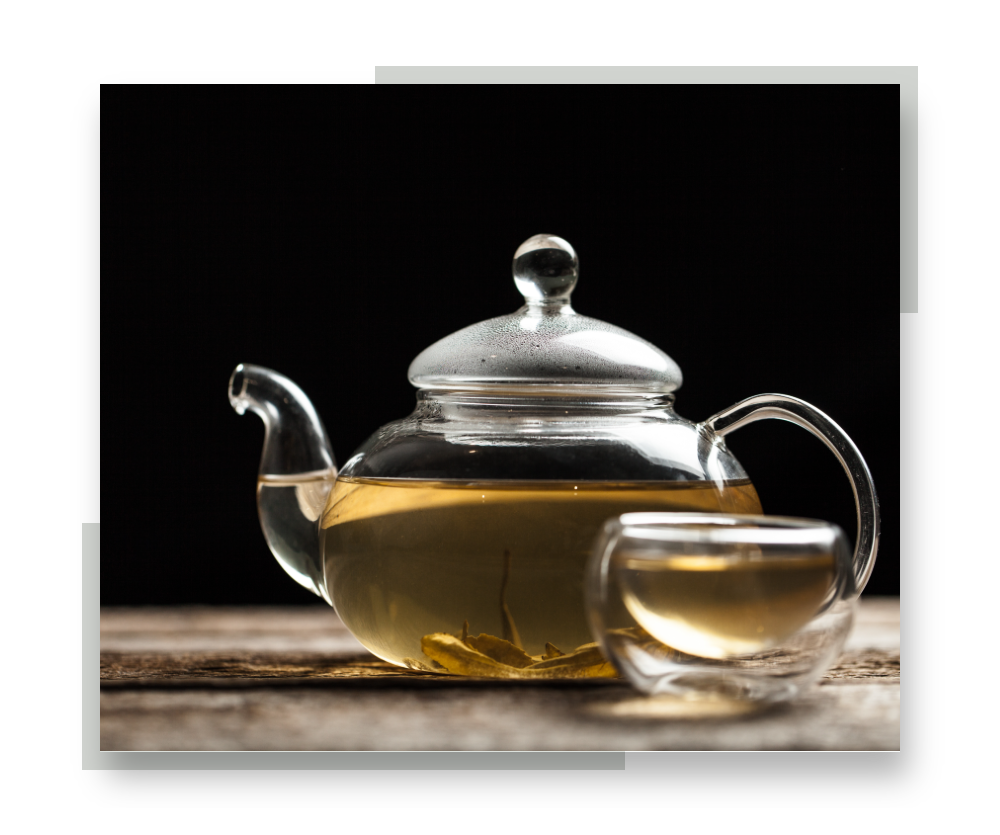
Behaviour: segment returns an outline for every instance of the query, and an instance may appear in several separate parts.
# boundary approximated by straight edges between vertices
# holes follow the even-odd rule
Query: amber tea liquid
[[[467,620],[470,635],[485,633],[510,640],[531,655],[542,655],[548,642],[566,653],[592,641],[583,606],[584,569],[599,530],[607,519],[631,511],[683,511],[761,514],[757,493],[748,480],[726,482],[612,483],[501,482],[481,483],[347,479],[336,481],[320,523],[327,587],[337,612],[362,643],[384,660],[419,669],[433,667],[421,651],[421,637],[438,631],[458,635]]]
[[[751,557],[707,555],[631,556],[626,552],[615,556],[612,570],[627,609],[639,625],[660,642],[686,653],[715,659],[756,653],[780,643],[809,622],[822,606],[834,583],[835,566],[833,554],[765,556],[758,553]]]

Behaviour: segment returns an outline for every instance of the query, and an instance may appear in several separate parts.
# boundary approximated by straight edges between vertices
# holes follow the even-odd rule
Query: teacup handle
[[[880,511],[877,497],[869,469],[859,451],[847,434],[827,415],[804,401],[787,395],[769,393],[748,398],[714,415],[700,424],[722,437],[745,425],[762,419],[773,418],[789,421],[804,428],[817,437],[834,453],[850,479],[856,505],[858,530],[853,558],[856,588],[855,595],[859,595],[866,585],[874,566],[880,535]]]

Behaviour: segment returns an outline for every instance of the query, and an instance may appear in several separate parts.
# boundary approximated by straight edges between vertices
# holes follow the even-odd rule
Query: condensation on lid
[[[516,312],[472,325],[437,341],[414,359],[409,370],[410,383],[420,388],[459,388],[467,386],[522,386],[581,385],[664,393],[674,391],[681,386],[682,374],[674,360],[652,344],[619,327],[574,312],[569,299],[578,277],[579,265],[575,251],[564,239],[551,235],[536,235],[517,248],[513,264],[514,279],[527,304]]]

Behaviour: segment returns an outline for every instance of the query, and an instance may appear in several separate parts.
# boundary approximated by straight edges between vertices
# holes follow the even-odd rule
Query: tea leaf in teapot
[[[507,590],[510,578],[512,557],[509,548],[503,551],[503,570],[500,588],[500,614],[502,638],[482,632],[477,636],[470,636],[468,619],[464,622],[459,636],[447,633],[433,633],[421,637],[421,648],[431,663],[453,674],[469,676],[501,678],[518,678],[615,677],[617,673],[613,666],[605,660],[594,643],[581,646],[568,655],[552,644],[546,642],[544,655],[531,656],[525,651],[506,600]]]
[[[613,666],[602,657],[596,648],[535,663],[528,667],[515,667],[494,659],[471,647],[454,636],[446,633],[433,633],[422,638],[421,644],[424,654],[453,674],[481,677],[539,679],[597,677],[616,677],[617,673]],[[503,640],[493,637],[494,642]]]
[[[589,650],[582,653],[573,653],[539,662],[522,671],[523,677],[534,678],[618,678],[618,672],[611,663],[605,660],[599,651]]]
[[[528,672],[547,673],[561,677],[617,677],[618,673],[612,664],[605,659],[596,643],[588,643],[567,654],[562,653],[551,644],[546,644],[546,658],[530,667]],[[552,650],[560,654],[548,656]]]
[[[528,667],[535,663],[535,659],[520,648],[515,646],[507,640],[483,633],[478,636],[465,638],[465,644],[492,659],[512,667],[519,668]]]
[[[511,555],[509,549],[505,549],[503,555],[504,563],[500,594],[500,614],[502,626],[503,638],[517,647],[524,648],[506,601],[506,591],[510,575]]]
[[[571,653],[544,660],[532,665],[531,670],[539,670],[563,668],[583,668],[598,667],[608,664],[597,646],[593,645],[579,649]]]
[[[445,668],[448,672],[461,675],[506,678],[516,677],[518,669],[502,663],[478,651],[452,635],[445,633],[432,633],[421,638],[421,648],[425,655]]]

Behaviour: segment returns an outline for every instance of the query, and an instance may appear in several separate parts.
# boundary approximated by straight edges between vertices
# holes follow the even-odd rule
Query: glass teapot
[[[260,523],[273,554],[293,578],[329,602],[359,641],[380,658],[406,668],[477,675],[562,676],[615,675],[592,642],[584,607],[584,569],[597,536],[607,518],[634,511],[762,513],[752,482],[725,444],[725,435],[757,419],[778,418],[799,424],[821,439],[840,461],[852,483],[859,527],[852,561],[859,595],[872,571],[879,538],[879,507],[869,470],[853,442],[829,417],[803,401],[782,394],[757,394],[695,425],[673,412],[674,393],[683,380],[678,365],[661,350],[621,328],[575,313],[569,299],[578,277],[578,258],[568,242],[553,235],[536,235],[517,248],[513,262],[514,279],[526,303],[518,311],[462,329],[425,349],[410,365],[408,378],[418,391],[414,413],[377,429],[338,473],[326,431],[310,400],[290,379],[263,367],[240,364],[231,375],[228,399],[239,414],[251,409],[264,420],[266,431],[257,489]]]

